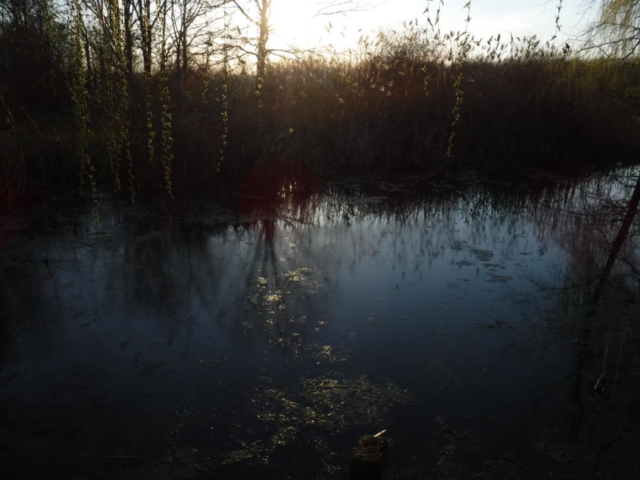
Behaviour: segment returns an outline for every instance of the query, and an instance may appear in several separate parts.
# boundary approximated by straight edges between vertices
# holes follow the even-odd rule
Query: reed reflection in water
[[[13,472],[27,472],[33,479],[43,472],[114,472],[118,478],[163,478],[255,478],[298,477],[312,468],[320,478],[344,478],[354,438],[387,428],[395,443],[391,475],[407,479],[428,471],[436,478],[480,472],[510,478],[537,467],[574,478],[597,469],[610,472],[636,465],[623,451],[630,446],[626,437],[604,453],[600,451],[613,436],[603,405],[611,405],[614,384],[618,407],[631,411],[634,388],[636,323],[624,307],[638,292],[636,229],[633,224],[608,271],[593,316],[593,295],[607,263],[634,185],[633,172],[618,172],[615,177],[602,175],[580,182],[545,178],[517,186],[499,184],[425,185],[417,181],[333,184],[322,191],[312,179],[271,182],[268,188],[248,182],[236,211],[200,202],[186,211],[121,207],[104,202],[100,236],[74,233],[92,231],[90,213],[81,225],[64,214],[51,219],[49,231],[21,238],[2,253],[2,331],[0,403],[17,414],[0,422],[9,454],[2,459]],[[135,457],[135,465],[99,465],[87,459],[99,454]],[[598,407],[592,402],[594,384],[599,388]],[[635,429],[633,418],[625,415],[624,426]],[[484,444],[503,455],[481,451]],[[32,459],[51,458],[45,465]],[[450,447],[457,455],[441,454]]]

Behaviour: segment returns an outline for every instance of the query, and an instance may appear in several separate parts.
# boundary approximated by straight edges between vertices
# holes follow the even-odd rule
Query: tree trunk
[[[188,54],[187,37],[186,26],[184,26],[182,30],[182,39],[181,43],[182,53],[182,67],[183,71],[182,78],[185,79],[187,74],[188,68]]]
[[[132,23],[133,9],[132,0],[123,0],[124,30],[124,46],[125,64],[126,72],[129,82],[131,82],[133,78],[133,42]]]
[[[259,92],[262,88],[265,77],[266,71],[268,51],[267,48],[267,43],[269,39],[269,21],[271,0],[262,0],[260,11],[260,27],[257,52],[256,85],[256,91]]]
[[[87,73],[86,77],[89,81],[93,81],[93,72],[90,46],[88,36],[85,28],[83,24],[83,28],[82,37],[84,50],[86,59],[86,63]]]
[[[138,11],[140,16],[139,20],[141,39],[141,47],[143,59],[143,69],[146,74],[150,74],[152,65],[152,51],[151,22],[150,18],[151,2],[150,0],[138,0]]]
[[[187,22],[187,2],[185,1],[182,8],[181,30],[180,34],[181,38],[180,46],[182,50],[182,78],[185,80],[188,68],[187,52],[188,54],[187,37],[187,31],[188,27]]]
[[[175,53],[175,63],[176,75],[179,82],[181,70],[181,54],[182,50],[180,46],[181,37],[180,33],[177,37]]]

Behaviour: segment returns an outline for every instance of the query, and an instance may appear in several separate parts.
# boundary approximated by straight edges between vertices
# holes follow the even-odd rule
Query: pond
[[[237,202],[215,203],[202,199],[128,206],[104,196],[98,216],[83,207],[47,209],[46,204],[5,219],[0,264],[0,465],[5,479],[258,479],[349,479],[349,461],[359,437],[387,430],[390,478],[640,478],[638,323],[634,304],[640,280],[635,227],[618,253],[601,298],[594,305],[593,294],[635,184],[635,169],[573,177],[545,174],[516,185],[470,179],[462,185],[403,178],[390,182],[339,181],[321,187],[285,182],[272,189],[246,188]]]

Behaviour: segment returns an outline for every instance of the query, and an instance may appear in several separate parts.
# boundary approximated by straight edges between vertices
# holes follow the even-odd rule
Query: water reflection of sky
[[[478,187],[436,195],[384,191],[340,190],[302,205],[284,202],[279,219],[266,216],[237,218],[223,211],[161,215],[138,208],[128,210],[105,206],[101,236],[75,236],[76,225],[63,221],[46,236],[26,237],[3,253],[2,312],[4,323],[0,400],[13,406],[18,402],[63,409],[65,405],[116,405],[143,418],[158,410],[171,417],[189,394],[194,411],[214,430],[236,428],[264,448],[270,442],[252,427],[261,414],[260,393],[297,385],[299,381],[328,375],[344,379],[364,378],[408,392],[412,402],[398,406],[394,417],[364,416],[366,429],[390,428],[406,455],[433,436],[436,415],[465,428],[477,429],[485,440],[507,448],[514,439],[525,445],[533,431],[530,422],[541,404],[560,387],[571,366],[571,350],[562,347],[565,340],[546,335],[544,320],[557,303],[547,288],[561,286],[574,253],[565,239],[577,235],[572,227],[586,228],[580,219],[592,198],[593,187],[560,187],[536,193],[497,193]],[[235,398],[215,408],[245,412],[233,426],[206,414],[213,408],[211,388],[234,384]],[[221,453],[235,450],[218,436],[214,447]],[[310,426],[286,424],[298,432]],[[345,425],[344,435],[356,434]],[[275,456],[277,441],[268,452]]]

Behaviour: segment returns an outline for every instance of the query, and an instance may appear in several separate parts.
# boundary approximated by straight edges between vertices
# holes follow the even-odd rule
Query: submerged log
[[[354,455],[351,460],[351,480],[387,480],[387,440],[379,435],[375,436],[368,435],[360,438]]]

